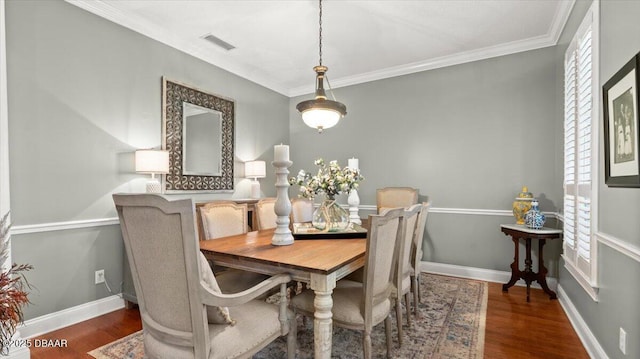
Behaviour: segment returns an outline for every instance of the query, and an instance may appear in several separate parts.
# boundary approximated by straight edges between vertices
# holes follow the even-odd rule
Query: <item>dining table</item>
[[[215,239],[200,241],[200,249],[206,257],[216,265],[271,275],[286,273],[290,274],[293,280],[307,283],[315,295],[314,304],[314,357],[320,359],[331,358],[332,342],[332,293],[337,281],[365,265],[366,239],[336,235],[328,239],[295,239],[291,245],[275,245],[271,243],[275,228]]]

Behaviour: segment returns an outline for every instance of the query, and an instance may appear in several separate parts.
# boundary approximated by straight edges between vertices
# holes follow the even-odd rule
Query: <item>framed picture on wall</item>
[[[605,182],[608,186],[617,187],[640,187],[640,173],[639,148],[638,141],[640,137],[638,109],[638,94],[639,80],[638,63],[640,59],[639,53],[626,64],[603,85],[604,123],[605,169]]]

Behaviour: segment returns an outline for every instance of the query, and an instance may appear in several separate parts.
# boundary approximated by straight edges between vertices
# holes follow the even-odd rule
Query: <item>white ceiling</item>
[[[323,0],[323,64],[329,67],[328,76],[333,88],[385,78],[497,56],[555,45],[576,0]],[[318,0],[242,0],[238,1],[206,0],[67,0],[68,2],[176,48],[238,75],[288,96],[312,93],[315,85],[313,66],[318,65]],[[206,34],[211,34],[235,46],[233,50],[227,51],[203,39]]]

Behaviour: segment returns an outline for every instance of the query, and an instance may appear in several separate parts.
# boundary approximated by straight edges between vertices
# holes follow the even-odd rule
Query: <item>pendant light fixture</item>
[[[336,101],[327,78],[327,84],[334,100],[328,99],[325,93],[324,86],[325,73],[329,70],[327,67],[322,65],[322,0],[319,0],[319,65],[312,68],[316,73],[316,83],[315,98],[312,100],[308,100],[298,103],[296,107],[301,114],[303,120],[309,127],[316,128],[320,134],[325,129],[335,126],[340,119],[346,115],[346,105]]]

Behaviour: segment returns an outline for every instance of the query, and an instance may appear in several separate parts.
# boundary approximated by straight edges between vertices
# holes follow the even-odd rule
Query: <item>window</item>
[[[597,7],[592,6],[575,35],[565,54],[564,99],[564,199],[563,215],[564,219],[564,254],[565,266],[593,299],[597,301],[597,259],[597,242],[594,236],[595,232],[597,176],[597,160],[597,138],[599,102],[597,67],[597,25],[595,12]]]

